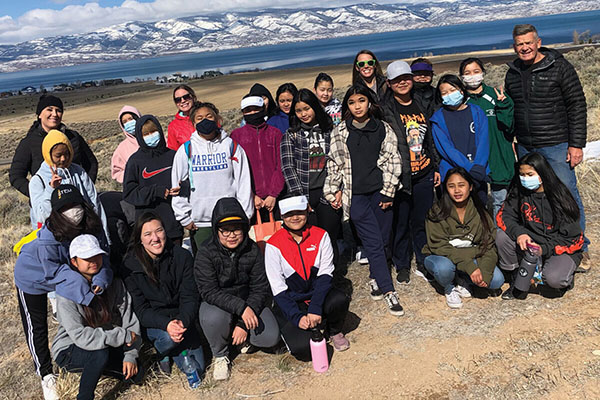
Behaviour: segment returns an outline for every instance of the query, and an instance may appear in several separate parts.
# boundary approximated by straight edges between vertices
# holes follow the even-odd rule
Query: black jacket
[[[172,187],[171,174],[174,156],[176,152],[166,147],[166,142],[159,122],[154,116],[144,115],[137,120],[135,134],[139,148],[129,159],[126,165],[123,182],[123,200],[135,206],[136,214],[136,219],[146,211],[151,211],[160,215],[169,238],[179,238],[183,236],[183,228],[177,220],[171,207],[171,197],[165,199],[164,195],[166,190]],[[154,148],[149,147],[144,141],[142,133],[142,126],[147,120],[152,120],[158,127],[161,138],[159,144]]]
[[[410,195],[412,192],[412,179],[410,153],[406,135],[406,126],[401,120],[396,106],[397,102],[394,97],[391,89],[386,95],[381,105],[384,112],[384,120],[390,124],[398,139],[398,146],[402,161],[402,173],[400,179],[402,186],[401,191]],[[426,116],[428,129],[424,139],[423,145],[427,155],[431,158],[433,171],[439,171],[439,156],[433,142],[433,138],[430,121],[427,112],[419,102],[413,99],[418,109]]]
[[[583,148],[586,144],[587,129],[586,125],[587,109],[585,96],[578,76],[573,66],[557,51],[542,47],[539,51],[546,56],[538,64],[533,66],[529,74],[523,72],[523,62],[519,59],[508,64],[509,68],[505,78],[505,86],[507,93],[514,101],[515,135],[519,143],[527,147],[545,147],[567,142],[570,147]]]
[[[436,93],[436,88],[430,85],[420,88],[414,87],[412,94],[413,99],[415,100],[428,119],[441,107],[441,103],[438,100]]]
[[[237,316],[241,316],[247,305],[258,315],[267,306],[271,296],[270,288],[266,275],[263,255],[256,243],[248,238],[247,228],[244,233],[244,239],[235,251],[231,251],[221,245],[218,239],[217,223],[224,218],[235,216],[240,217],[243,223],[248,227],[248,220],[239,202],[234,198],[222,198],[216,204],[212,214],[213,237],[204,242],[199,248],[195,259],[194,272],[197,285],[203,301],[220,308]],[[240,325],[241,318],[237,324],[243,327],[243,321]]]
[[[39,121],[35,121],[30,128],[26,136],[21,140],[16,149],[14,154],[9,173],[9,178],[11,185],[24,195],[29,197],[28,178],[27,180],[28,173],[33,176],[38,170],[44,160],[42,154],[42,143],[47,133],[43,129]],[[59,129],[67,136],[72,145],[74,153],[72,162],[81,166],[86,172],[91,179],[95,182],[98,171],[98,162],[89,146],[83,137],[77,132],[67,128],[62,124]]]
[[[189,252],[168,240],[165,249],[160,257],[154,260],[154,263],[158,284],[154,284],[144,270],[142,264],[133,251],[128,252],[124,260],[120,273],[131,296],[135,313],[143,327],[165,330],[170,321],[176,319],[181,320],[185,327],[191,327],[198,315],[199,303],[199,298],[193,277],[193,258]]]

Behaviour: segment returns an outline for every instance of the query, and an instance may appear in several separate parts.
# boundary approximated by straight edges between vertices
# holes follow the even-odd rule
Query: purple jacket
[[[263,200],[268,196],[277,197],[283,189],[284,185],[284,180],[281,168],[280,153],[280,144],[282,137],[280,130],[266,123],[264,123],[258,127],[247,124],[242,127],[236,129],[231,133],[230,137],[240,145],[244,150],[249,160],[253,179],[253,192]]]

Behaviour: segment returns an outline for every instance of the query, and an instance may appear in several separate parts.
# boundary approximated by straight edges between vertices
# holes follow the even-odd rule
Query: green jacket
[[[476,258],[480,251],[479,245],[483,235],[483,226],[472,199],[469,199],[463,223],[459,219],[455,207],[447,219],[440,222],[433,222],[430,218],[430,214],[439,212],[439,205],[435,204],[426,219],[427,244],[423,248],[423,255],[435,255],[447,257],[456,265],[457,269],[471,275],[478,267],[485,282],[489,285],[498,260],[497,252],[494,245],[483,256]],[[490,216],[486,214],[494,241],[495,243],[496,229]]]
[[[504,185],[508,185],[513,178],[515,157],[512,145],[513,140],[514,104],[508,95],[504,101],[498,101],[496,93],[492,87],[482,84],[483,90],[479,93],[469,93],[468,104],[475,104],[482,108],[488,117],[490,152],[489,159],[490,177],[492,184]]]

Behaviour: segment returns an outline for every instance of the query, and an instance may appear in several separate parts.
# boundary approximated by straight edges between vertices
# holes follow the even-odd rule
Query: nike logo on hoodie
[[[142,176],[144,179],[148,179],[153,177],[160,173],[165,171],[171,169],[171,166],[167,166],[169,167],[162,168],[151,172],[147,172],[147,168],[143,168],[145,169],[142,171]]]

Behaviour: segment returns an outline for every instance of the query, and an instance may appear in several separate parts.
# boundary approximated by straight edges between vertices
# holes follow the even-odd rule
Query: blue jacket
[[[444,180],[447,172],[451,169],[457,167],[462,167],[470,173],[476,181],[482,181],[489,173],[489,164],[488,166],[489,154],[488,119],[485,113],[479,106],[473,105],[469,105],[473,118],[475,130],[475,143],[477,148],[474,160],[472,162],[456,148],[452,140],[449,132],[441,109],[435,112],[430,120],[432,127],[433,139],[441,158],[439,169],[442,181]]]
[[[16,286],[25,293],[36,295],[44,294],[55,291],[60,295],[79,304],[89,305],[95,295],[90,290],[90,285],[81,274],[70,267],[69,248],[70,242],[58,242],[51,231],[44,225],[38,232],[36,239],[24,245],[21,250],[14,269],[14,277]],[[103,256],[103,267],[93,278],[92,284],[98,286],[104,290],[112,282],[113,274],[107,256]],[[99,238],[100,243],[106,243],[105,238]]]
[[[268,119],[267,124],[268,124],[277,128],[281,131],[282,134],[286,134],[285,133],[289,128],[289,115],[280,110],[277,113]]]

